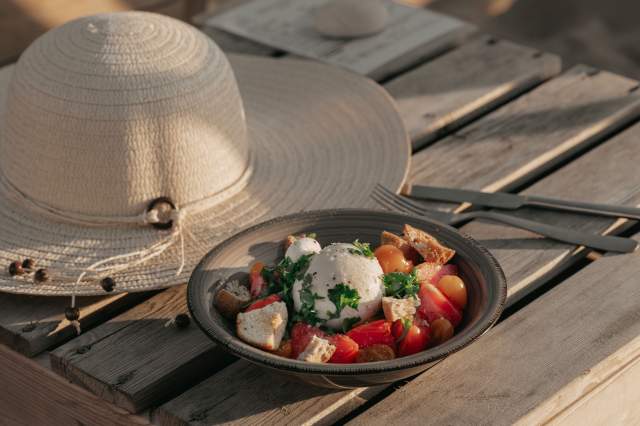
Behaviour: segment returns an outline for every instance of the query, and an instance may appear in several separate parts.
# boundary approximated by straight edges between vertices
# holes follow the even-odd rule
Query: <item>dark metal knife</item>
[[[475,205],[510,210],[514,210],[526,206],[573,212],[578,213],[611,217],[619,217],[640,220],[640,208],[617,205],[600,204],[527,195],[522,195],[499,192],[492,193],[462,189],[413,185],[406,194],[414,198],[463,203],[465,202]]]

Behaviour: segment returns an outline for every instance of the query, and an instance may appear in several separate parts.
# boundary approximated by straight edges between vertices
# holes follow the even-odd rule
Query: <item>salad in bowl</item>
[[[283,257],[270,265],[257,260],[249,267],[248,275],[232,276],[219,285],[213,299],[214,308],[234,324],[237,337],[249,345],[281,357],[312,363],[345,364],[387,361],[412,355],[442,344],[452,338],[463,319],[468,300],[467,286],[458,272],[458,267],[450,262],[456,253],[428,232],[405,223],[401,235],[382,230],[377,246],[355,240],[350,242],[336,241],[321,246],[316,234],[310,233],[283,236]]]

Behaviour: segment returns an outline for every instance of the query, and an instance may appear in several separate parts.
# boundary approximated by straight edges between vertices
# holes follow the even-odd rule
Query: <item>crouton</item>
[[[276,350],[280,345],[285,332],[288,316],[286,304],[283,302],[275,302],[261,308],[238,314],[236,319],[237,329],[237,333],[240,338],[251,345],[270,351]]]
[[[455,251],[442,245],[435,237],[423,231],[406,224],[405,225],[403,231],[405,240],[423,257],[425,262],[441,264],[445,264],[455,255]]]
[[[390,360],[395,358],[395,354],[394,350],[390,346],[383,344],[375,344],[370,346],[360,349],[356,357],[356,363],[381,361]]]
[[[399,299],[391,297],[382,297],[382,304],[383,310],[386,320],[393,322],[399,319],[401,320],[406,319],[412,319],[416,312],[415,302],[413,298],[403,299]]]
[[[418,282],[427,282],[431,283],[431,281],[438,273],[442,269],[442,265],[434,263],[425,262],[415,266],[416,275]]]
[[[249,291],[247,287],[241,284],[239,280],[229,280],[216,294],[214,302],[216,307],[221,314],[228,318],[233,319],[251,299]]]
[[[419,255],[417,251],[403,238],[399,236],[387,231],[383,231],[380,240],[382,245],[391,245],[401,250],[406,258],[416,263],[419,261]]]
[[[310,342],[307,345],[302,353],[298,356],[298,360],[317,363],[326,363],[333,355],[336,349],[337,348],[327,340],[314,335]]]

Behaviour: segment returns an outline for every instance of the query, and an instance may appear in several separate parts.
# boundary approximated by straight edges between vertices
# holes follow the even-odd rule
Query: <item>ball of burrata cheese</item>
[[[314,301],[318,319],[328,320],[325,325],[336,330],[342,328],[344,319],[358,317],[363,321],[371,318],[379,312],[384,294],[383,273],[382,269],[376,258],[370,258],[357,253],[356,247],[352,244],[336,243],[327,246],[312,257],[307,272],[311,280],[308,290],[321,298]],[[357,310],[348,306],[343,309],[337,318],[329,319],[336,311],[336,307],[329,297],[329,291],[339,284],[343,284],[357,291],[360,299]],[[303,289],[303,280],[299,280],[294,283],[292,292],[295,309],[297,313],[302,308],[301,293]]]
[[[303,255],[313,254],[317,253],[321,251],[321,247],[318,241],[312,238],[306,237],[296,238],[292,244],[288,247],[285,253],[285,257],[289,257],[293,262],[297,262]]]

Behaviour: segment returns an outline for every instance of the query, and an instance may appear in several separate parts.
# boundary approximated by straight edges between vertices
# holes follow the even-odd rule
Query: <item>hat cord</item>
[[[42,215],[74,224],[85,226],[100,227],[114,225],[170,225],[166,231],[158,230],[157,232],[170,232],[157,242],[141,249],[115,255],[99,260],[84,268],[67,267],[63,270],[56,271],[55,278],[72,282],[73,290],[71,297],[71,314],[64,313],[80,335],[79,312],[76,307],[76,289],[88,274],[95,273],[95,280],[105,278],[115,273],[120,272],[143,263],[162,254],[177,242],[179,243],[180,262],[176,271],[176,277],[183,272],[186,262],[184,233],[189,232],[185,224],[188,215],[200,213],[208,210],[240,192],[246,185],[253,170],[251,160],[249,164],[239,179],[224,189],[207,197],[189,203],[180,207],[171,203],[172,209],[163,223],[158,208],[149,208],[139,215],[131,216],[102,216],[86,215],[62,210],[35,200],[23,192],[9,181],[5,175],[0,172],[0,187],[4,187],[6,193],[12,201],[21,204]]]

